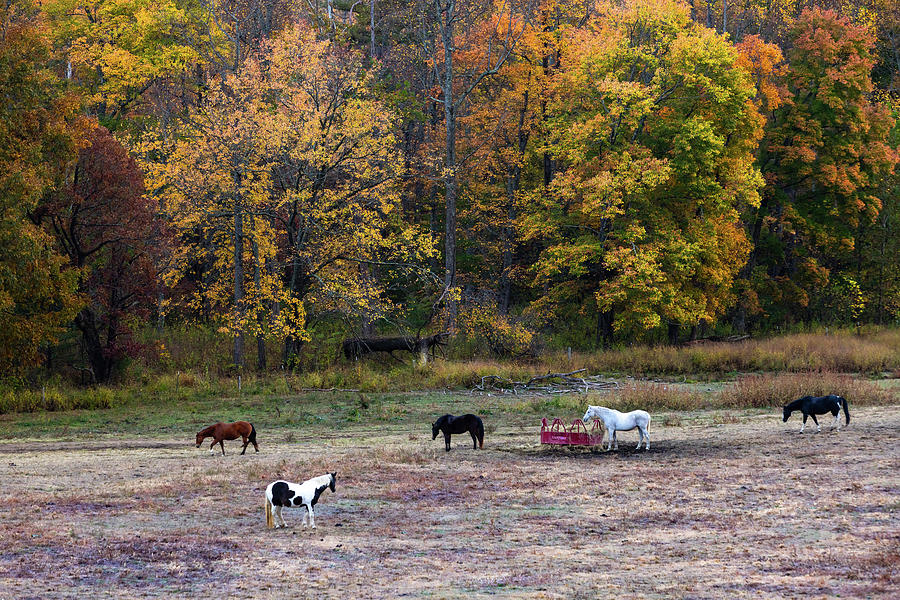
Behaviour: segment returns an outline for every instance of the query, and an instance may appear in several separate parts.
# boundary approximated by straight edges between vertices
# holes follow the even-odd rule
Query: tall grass
[[[298,385],[317,388],[360,387],[373,391],[388,391],[398,385],[419,389],[469,386],[484,374],[497,374],[509,379],[522,379],[550,371],[562,372],[584,367],[592,373],[614,373],[636,375],[705,375],[717,377],[740,372],[806,372],[816,370],[873,374],[900,371],[900,329],[872,329],[859,336],[855,330],[787,335],[779,337],[730,343],[699,342],[679,347],[643,345],[598,352],[577,352],[551,351],[529,360],[491,360],[465,354],[463,337],[452,340],[448,355],[458,357],[451,361],[440,359],[426,369],[414,370],[399,363],[396,359],[376,354],[355,363],[348,362],[340,355],[337,341],[320,340],[307,346],[300,364]],[[230,376],[236,373],[231,363],[229,338],[209,328],[180,326],[166,329],[162,335],[146,330],[141,335],[143,353],[124,374],[122,381],[132,381],[148,374],[190,372],[200,375]],[[270,376],[280,372],[280,344],[270,340],[268,351]],[[248,352],[245,374],[253,372],[254,355]],[[396,357],[410,364],[412,356],[398,352]]]
[[[108,388],[72,389],[62,389],[54,387],[37,390],[10,388],[0,388],[0,414],[17,412],[59,411],[82,409],[104,409],[111,408],[117,404],[117,394]]]
[[[811,373],[788,373],[776,375],[764,374],[739,377],[736,382],[725,388],[718,396],[718,402],[721,407],[757,407],[761,408],[781,406],[802,396],[817,396],[836,394],[845,397],[851,405],[882,405],[894,403],[897,399],[894,393],[870,381],[857,379],[845,374],[826,372],[815,372]]]
[[[641,346],[583,356],[583,365],[596,372],[614,372],[636,374],[716,374],[738,372],[806,372],[814,370],[876,374],[900,369],[900,331],[892,330],[869,336],[859,336],[847,330],[831,334],[799,334],[760,340],[748,340],[731,343],[699,343],[682,347],[657,347]]]
[[[643,407],[673,410],[735,406],[775,406],[805,394],[840,393],[854,402],[877,404],[892,401],[882,388],[839,373],[869,376],[900,375],[900,329],[870,330],[859,336],[855,331],[790,335],[776,338],[726,343],[702,343],[680,347],[638,346],[594,353],[551,352],[532,360],[439,359],[421,368],[377,355],[351,363],[326,352],[321,355],[321,367],[292,372],[272,369],[261,374],[246,369],[240,375],[228,366],[228,340],[207,328],[168,328],[164,337],[153,339],[151,332],[144,332],[145,356],[134,361],[114,388],[82,388],[65,384],[58,375],[27,390],[23,383],[0,383],[0,413],[87,408],[106,408],[128,402],[139,404],[151,401],[182,402],[242,397],[290,398],[310,390],[331,389],[388,394],[411,391],[472,389],[480,384],[484,376],[496,375],[506,380],[525,381],[537,375],[585,368],[588,374],[626,375],[675,379],[738,380],[717,398],[665,383],[634,383],[602,397],[607,404],[624,409]],[[567,400],[527,400],[543,411],[562,410]],[[278,356],[274,346],[269,356]],[[583,396],[576,401],[583,406]]]
[[[694,410],[716,406],[715,398],[696,389],[661,383],[653,383],[635,382],[611,392],[609,400],[603,399],[608,407],[623,411],[627,411],[639,409],[650,410]],[[600,405],[604,402],[595,402]]]

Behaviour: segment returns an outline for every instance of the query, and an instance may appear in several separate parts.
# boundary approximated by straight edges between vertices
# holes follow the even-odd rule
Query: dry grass
[[[270,398],[298,396],[309,390],[356,390],[364,394],[391,394],[424,390],[438,391],[472,389],[487,375],[497,375],[507,380],[526,381],[535,376],[585,368],[589,374],[625,374],[636,377],[661,377],[708,381],[734,377],[741,373],[850,373],[880,377],[890,373],[900,374],[900,330],[887,330],[861,335],[848,332],[794,335],[762,340],[750,340],[734,343],[710,343],[679,347],[636,346],[614,351],[591,353],[550,352],[533,361],[457,360],[437,360],[423,369],[376,357],[352,363],[327,361],[316,368],[295,373],[244,373],[240,380],[232,373],[209,367],[210,356],[204,354],[204,363],[188,358],[200,351],[170,348],[172,360],[138,365],[117,387],[87,389],[50,382],[43,389],[0,381],[0,413],[93,409],[123,406],[131,402],[142,405],[161,400],[181,404],[199,401],[213,401],[224,396]],[[668,386],[639,385],[614,393],[614,401],[624,407],[641,405],[676,410],[716,405],[715,400]],[[375,406],[383,421],[402,419],[405,413],[396,406]],[[190,329],[191,341],[199,347],[209,338]],[[861,397],[874,397],[870,390],[854,390],[865,392]]]
[[[776,414],[713,412],[678,413],[678,419],[654,421],[652,451],[605,453],[542,448],[537,443],[537,427],[519,428],[500,420],[480,451],[472,451],[469,436],[455,437],[451,453],[419,427],[388,433],[364,426],[342,431],[352,442],[328,435],[287,444],[261,430],[261,454],[211,456],[178,440],[42,443],[7,441],[0,448],[0,598],[276,597],[343,598],[670,598],[893,597],[898,586],[897,463],[900,458],[900,406],[856,409],[850,428],[839,433],[797,435],[798,423],[782,424]],[[277,478],[296,480],[337,470],[337,493],[326,492],[315,509],[319,530],[301,529],[299,511],[287,511],[288,530],[265,530],[261,502],[264,485]],[[621,448],[634,443],[637,435],[621,433]]]
[[[816,370],[876,374],[896,369],[900,360],[900,333],[890,330],[871,335],[860,336],[848,331],[826,334],[798,334],[759,340],[748,340],[732,343],[699,343],[682,347],[650,347],[644,346],[584,356],[582,363],[593,371],[639,374],[687,374],[743,372],[800,372]]]
[[[814,373],[788,373],[777,375],[749,375],[738,378],[736,382],[723,390],[718,396],[718,404],[723,407],[757,407],[761,408],[782,406],[802,396],[821,396],[831,394],[841,395],[848,399],[851,408],[855,405],[884,405],[896,402],[896,397],[894,393],[869,381],[854,378],[844,374],[824,372]]]
[[[650,410],[695,410],[715,404],[708,394],[703,394],[695,388],[667,383],[639,382],[631,382],[613,391],[606,397],[598,397],[596,402],[591,401],[590,404],[601,404],[622,411],[628,411],[637,409]]]

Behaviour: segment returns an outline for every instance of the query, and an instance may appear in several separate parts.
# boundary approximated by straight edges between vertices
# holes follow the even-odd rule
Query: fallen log
[[[347,360],[357,360],[368,354],[375,352],[385,352],[395,359],[393,352],[398,351],[406,351],[418,355],[421,362],[427,362],[427,355],[430,350],[434,358],[435,348],[446,345],[444,338],[449,337],[449,333],[444,332],[425,337],[414,337],[410,336],[381,338],[353,338],[345,340],[342,344],[342,350]]]

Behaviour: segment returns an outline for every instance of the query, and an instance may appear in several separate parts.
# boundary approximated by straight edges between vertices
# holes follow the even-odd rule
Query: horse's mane
[[[795,410],[799,408],[803,402],[811,398],[810,396],[805,396],[800,398],[799,398],[790,402],[782,407],[791,410]]]
[[[216,423],[205,428],[198,432],[198,435],[212,435],[213,432],[217,426],[221,424],[222,423]]]
[[[331,473],[327,473],[310,479],[305,482],[313,485],[317,487],[322,484],[329,485],[332,477]]]

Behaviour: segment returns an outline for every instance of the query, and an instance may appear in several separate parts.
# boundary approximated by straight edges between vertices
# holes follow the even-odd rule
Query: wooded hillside
[[[549,342],[587,350],[622,342],[752,334],[801,324],[895,323],[900,315],[900,181],[896,168],[900,155],[900,5],[893,0],[792,1],[560,0],[155,0],[13,0],[0,9],[0,336],[0,368],[16,376],[55,362],[61,344],[79,348],[71,363],[97,382],[112,378],[120,361],[140,350],[135,332],[196,323],[230,338],[233,368],[294,368],[317,336],[340,341],[400,337],[414,341],[445,333],[473,340],[481,353],[522,356]]]

